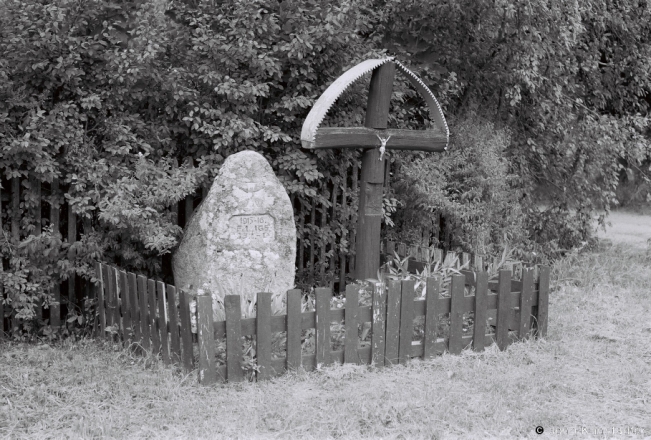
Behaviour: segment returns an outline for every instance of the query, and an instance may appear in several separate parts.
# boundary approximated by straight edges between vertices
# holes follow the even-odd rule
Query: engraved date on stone
[[[232,216],[229,220],[229,231],[231,240],[244,241],[248,240],[255,241],[269,242],[275,240],[275,220],[270,214],[262,214],[260,215],[240,215]]]

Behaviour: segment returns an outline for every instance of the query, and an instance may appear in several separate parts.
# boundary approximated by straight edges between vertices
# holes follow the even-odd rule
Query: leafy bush
[[[300,149],[299,130],[307,111],[332,79],[356,63],[372,55],[374,22],[380,18],[369,1],[308,3],[297,1],[188,2],[155,0],[125,2],[61,0],[43,2],[36,0],[9,0],[0,4],[0,165],[4,179],[32,177],[43,182],[46,197],[56,178],[66,202],[82,220],[86,238],[69,246],[56,230],[33,238],[34,220],[29,214],[30,202],[38,197],[32,187],[23,187],[20,240],[16,241],[6,233],[2,239],[3,256],[7,264],[3,277],[9,302],[26,319],[34,315],[33,305],[51,302],[50,286],[75,273],[90,278],[93,260],[103,260],[151,276],[163,276],[160,256],[173,250],[182,234],[173,213],[176,203],[212,179],[227,155],[243,150],[257,150],[269,160],[289,192],[306,205],[329,202],[329,196],[323,188],[340,178],[343,169],[357,158],[357,153],[305,152]],[[325,240],[345,234],[349,226],[333,220],[318,237]],[[49,253],[49,263],[36,256],[45,246],[57,249]],[[3,225],[7,229],[12,212],[3,208]],[[71,246],[77,249],[76,258],[64,258]],[[342,107],[350,112],[361,104],[352,102]],[[347,241],[336,240],[342,251],[347,251]]]
[[[521,192],[515,185],[515,176],[510,173],[509,164],[503,153],[511,142],[507,130],[493,128],[492,123],[473,117],[458,122],[452,126],[453,138],[448,152],[441,155],[405,155],[399,160],[393,187],[401,207],[394,216],[396,227],[395,234],[400,237],[418,237],[421,230],[431,227],[432,219],[435,213],[441,213],[450,225],[449,229],[453,235],[451,241],[467,251],[481,254],[498,255],[508,243],[522,245],[526,242],[527,236],[524,227],[524,214],[520,207]]]

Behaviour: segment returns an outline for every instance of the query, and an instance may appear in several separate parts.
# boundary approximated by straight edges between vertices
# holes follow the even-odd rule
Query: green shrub
[[[474,116],[454,123],[451,128],[453,135],[448,151],[442,155],[428,154],[404,155],[398,158],[393,187],[400,206],[393,218],[397,228],[392,232],[398,237],[411,237],[417,242],[421,230],[432,227],[432,219],[435,213],[441,213],[448,223],[452,243],[457,244],[465,251],[494,255],[499,254],[507,244],[521,246],[527,240],[524,228],[524,214],[520,206],[521,192],[514,186],[515,178],[509,171],[509,164],[503,153],[510,143],[508,131],[494,128],[493,124]]]

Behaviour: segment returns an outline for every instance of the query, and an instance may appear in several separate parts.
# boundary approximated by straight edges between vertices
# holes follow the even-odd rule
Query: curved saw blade
[[[398,61],[394,61],[398,68],[400,70],[404,73],[412,85],[420,94],[424,99],[428,106],[430,114],[432,118],[438,127],[446,136],[446,149],[449,142],[449,129],[441,108],[437,100],[428,86],[423,83],[423,81],[405,66]]]
[[[391,57],[381,59],[373,59],[367,60],[351,68],[334,81],[319,98],[310,111],[302,126],[301,139],[303,148],[310,149],[314,147],[317,131],[326,114],[334,103],[349,86],[364,75],[371,72],[386,62],[394,61],[398,68],[407,78],[412,85],[424,99],[429,109],[430,114],[440,133],[445,134],[445,150],[449,142],[449,130],[440,105],[427,85],[405,66]],[[431,147],[427,147],[430,152]]]
[[[392,56],[384,59],[372,59],[364,61],[348,70],[330,85],[319,98],[310,111],[302,126],[301,139],[303,148],[310,148],[314,142],[317,129],[330,108],[343,92],[353,83],[366,74],[371,72],[378,67],[387,62],[393,60]]]

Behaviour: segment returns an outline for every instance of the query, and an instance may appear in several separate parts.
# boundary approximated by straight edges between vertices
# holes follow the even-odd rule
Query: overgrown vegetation
[[[651,49],[651,12],[647,4],[638,2],[536,0],[524,3],[457,0],[434,5],[422,0],[281,1],[267,0],[218,2],[162,0],[119,1],[97,0],[6,0],[0,6],[0,161],[4,195],[11,177],[29,177],[46,182],[43,191],[48,198],[58,184],[66,201],[86,226],[80,241],[70,246],[54,230],[33,238],[36,226],[30,213],[38,197],[28,180],[24,180],[19,237],[9,235],[12,209],[4,202],[0,246],[5,265],[2,277],[10,305],[27,321],[35,316],[33,305],[50,302],[50,286],[74,274],[89,278],[94,260],[108,261],[149,276],[163,276],[160,256],[173,250],[182,234],[169,208],[212,178],[227,155],[250,148],[264,154],[291,195],[307,207],[330,204],[329,186],[338,184],[358,162],[358,151],[307,151],[300,149],[299,132],[309,107],[341,72],[367,58],[394,54],[422,77],[440,100],[455,136],[449,153],[442,155],[392,154],[394,186],[386,198],[386,232],[408,242],[428,221],[433,210],[440,210],[454,227],[450,243],[469,251],[499,254],[507,247],[528,260],[556,258],[590,239],[593,217],[606,213],[616,201],[617,187],[623,176],[633,176],[644,186],[648,183]],[[391,126],[419,129],[429,124],[426,110],[415,91],[397,79],[390,117]],[[361,125],[365,103],[363,81],[341,98],[326,124]],[[307,225],[297,232],[336,244],[335,252],[350,252],[347,234],[353,225],[336,219],[322,227]]]

